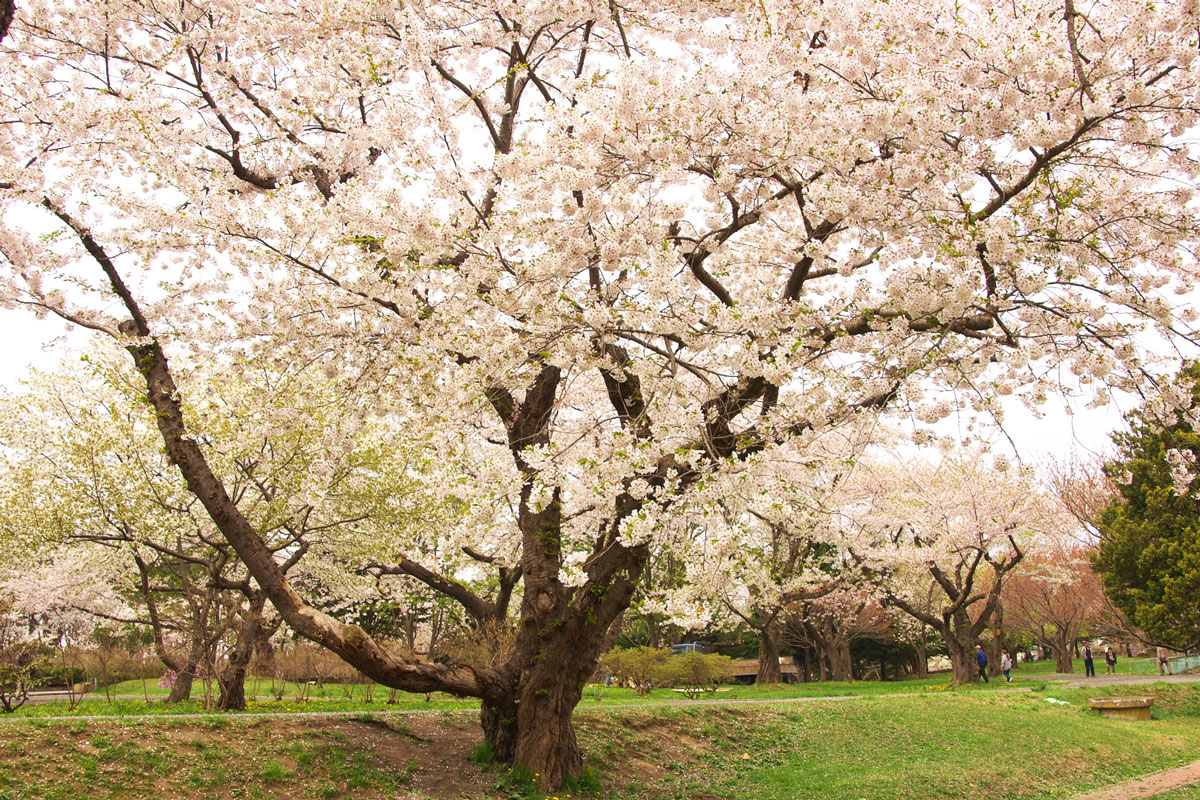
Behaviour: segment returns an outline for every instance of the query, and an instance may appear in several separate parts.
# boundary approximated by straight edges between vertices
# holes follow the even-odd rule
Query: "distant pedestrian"
[[[1085,669],[1085,677],[1095,677],[1095,672],[1092,649],[1089,643],[1085,643],[1083,647],[1083,654]]]
[[[1001,669],[1006,679],[1006,683],[1012,683],[1010,672],[1013,666],[1012,660],[1006,650],[1002,650],[1001,653],[1000,663]]]
[[[1105,645],[1104,656],[1106,667],[1106,675],[1111,674],[1116,676],[1116,667],[1117,659],[1116,654],[1112,647]]]
[[[987,672],[988,657],[979,644],[977,648],[975,656],[978,664],[979,675],[985,683],[990,683]]]
[[[1159,646],[1156,651],[1160,676],[1165,674],[1169,675],[1173,674],[1168,656],[1167,650],[1163,647]]]

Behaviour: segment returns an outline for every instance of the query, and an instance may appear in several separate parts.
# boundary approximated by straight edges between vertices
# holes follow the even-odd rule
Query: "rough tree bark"
[[[1071,648],[1066,645],[1051,648],[1056,662],[1055,672],[1069,674],[1073,674],[1074,670]]]
[[[233,649],[218,677],[220,691],[216,707],[221,710],[242,710],[246,709],[245,680],[248,667],[258,643],[264,637],[263,613],[266,597],[260,593],[256,593],[249,598],[249,606],[243,612]]]
[[[927,642],[923,626],[920,636],[913,642],[914,652],[912,660],[914,673],[917,677],[922,678],[928,677],[928,663]]]
[[[827,654],[830,665],[830,679],[839,682],[849,682],[853,680],[853,668],[849,641],[844,639],[831,640]]]
[[[774,616],[768,623],[759,628],[760,639],[758,655],[758,668],[755,679],[757,684],[779,684],[782,679],[779,650],[779,631]]]
[[[203,664],[205,659],[205,649],[202,641],[193,641],[186,656],[182,659],[169,656],[165,657],[160,651],[159,656],[164,662],[175,674],[175,680],[166,701],[169,705],[190,699],[197,667],[199,664]]]
[[[15,14],[15,4],[14,0],[0,0],[0,42],[4,39],[9,29]]]

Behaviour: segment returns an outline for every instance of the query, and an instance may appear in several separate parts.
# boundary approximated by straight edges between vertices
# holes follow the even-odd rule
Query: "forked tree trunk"
[[[1071,650],[1069,646],[1065,644],[1052,648],[1055,657],[1056,665],[1056,672],[1060,673],[1073,674],[1074,670]]]
[[[648,545],[629,546],[621,542],[621,523],[643,505],[629,494],[622,494],[586,565],[587,581],[583,586],[566,588],[561,582],[561,502],[557,489],[547,501],[530,502],[537,473],[523,459],[527,448],[548,443],[547,430],[560,373],[547,364],[519,400],[502,386],[491,384],[486,393],[504,423],[517,466],[525,474],[518,517],[522,541],[521,569],[525,586],[514,658],[499,668],[481,668],[460,664],[443,665],[406,659],[383,646],[357,626],[342,623],[306,603],[288,581],[273,553],[230,497],[187,428],[169,364],[127,288],[101,252],[115,291],[124,299],[133,319],[120,322],[120,332],[150,340],[127,347],[147,385],[147,392],[166,448],[188,485],[282,617],[301,635],[319,643],[381,683],[410,691],[439,690],[482,698],[490,707],[484,712],[502,753],[507,746],[503,736],[511,732],[502,715],[513,693],[518,693],[516,740],[513,762],[535,772],[540,790],[558,789],[565,777],[577,777],[583,762],[570,720],[585,682],[595,670],[604,636],[620,613],[628,607],[648,557]],[[636,374],[606,382],[630,426],[639,424],[644,403]]]
[[[758,654],[758,668],[755,679],[757,684],[767,684],[771,685],[780,683],[782,679],[779,651],[779,635],[777,627],[773,623],[769,623],[759,630],[760,636],[760,642]]]
[[[259,639],[262,633],[262,612],[265,602],[265,595],[261,595],[257,598],[252,599],[240,625],[236,642],[227,662],[221,673],[219,681],[220,692],[216,708],[223,711],[236,710],[246,710],[245,679],[248,667]]]
[[[196,666],[199,660],[194,658],[189,654],[188,658],[179,663],[179,669],[175,669],[176,677],[166,701],[169,705],[189,699],[192,691]]]

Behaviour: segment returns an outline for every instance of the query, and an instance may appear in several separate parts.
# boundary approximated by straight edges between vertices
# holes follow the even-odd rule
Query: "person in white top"
[[[1001,653],[1000,663],[1001,669],[1008,683],[1013,682],[1010,674],[1013,664],[1012,660],[1006,650],[1002,650]]]

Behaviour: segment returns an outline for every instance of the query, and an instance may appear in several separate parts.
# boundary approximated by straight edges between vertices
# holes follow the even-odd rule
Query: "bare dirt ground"
[[[1071,800],[1136,800],[1153,797],[1174,789],[1200,783],[1200,760],[1177,768],[1161,771],[1073,797]]]

